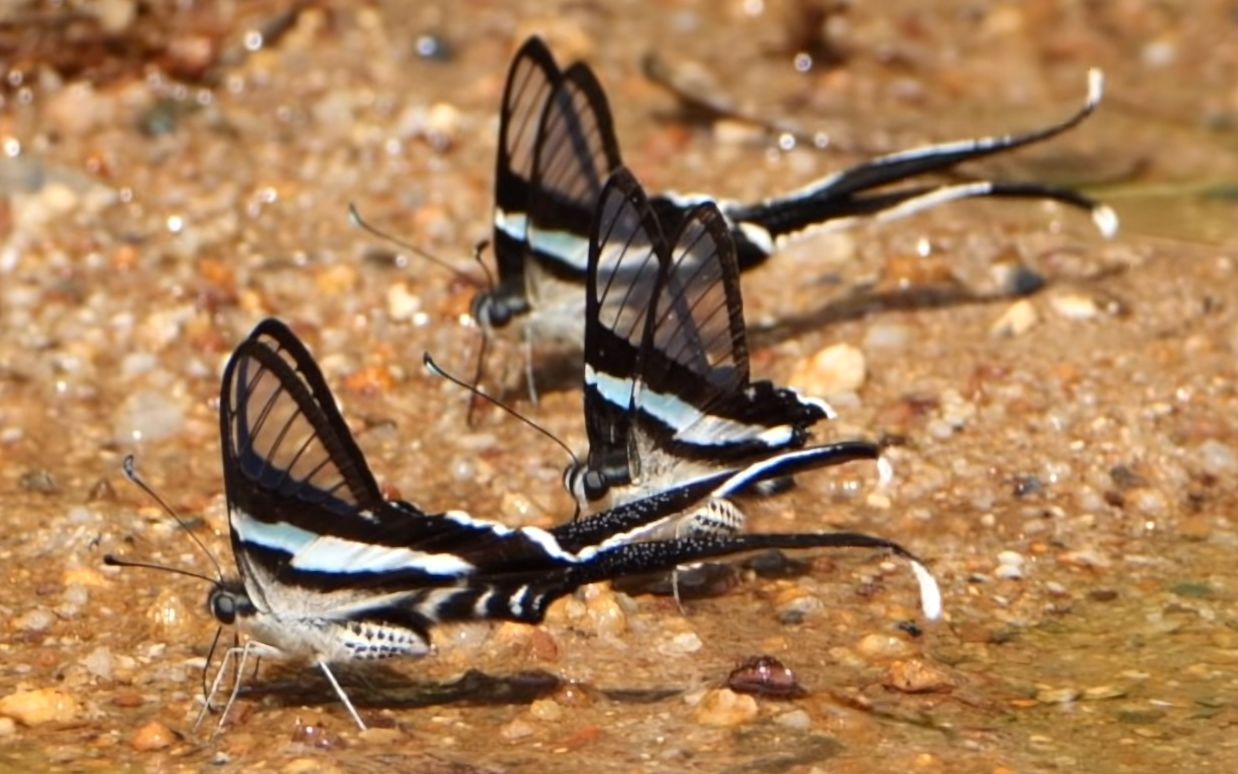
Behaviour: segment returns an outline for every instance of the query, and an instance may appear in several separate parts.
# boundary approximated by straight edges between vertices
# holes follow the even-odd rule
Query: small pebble
[[[827,397],[856,391],[864,384],[866,377],[866,361],[862,350],[849,344],[839,343],[820,350],[797,368],[789,382],[807,394]]]
[[[1092,297],[1079,293],[1062,293],[1050,297],[1050,304],[1056,313],[1069,320],[1087,320],[1095,318],[1099,313],[1099,308],[1095,301]]]
[[[563,716],[563,708],[553,699],[545,698],[536,700],[529,706],[529,712],[532,717],[538,720],[551,722],[555,722],[561,720]]]
[[[387,310],[390,317],[397,321],[406,321],[412,318],[421,308],[421,301],[419,297],[411,293],[405,283],[397,282],[389,287],[386,294]]]
[[[614,593],[609,591],[605,593],[589,597],[586,602],[586,619],[589,623],[592,631],[599,635],[613,638],[622,635],[627,629],[627,616],[615,597]]]
[[[131,745],[135,751],[146,752],[164,749],[172,745],[176,739],[175,734],[165,725],[157,721],[151,721],[138,729],[131,740]]]
[[[807,712],[801,709],[796,709],[780,714],[773,719],[775,723],[786,728],[801,731],[805,731],[810,729],[812,724],[811,719]]]
[[[703,647],[703,642],[695,632],[680,632],[658,647],[658,651],[670,655],[685,655],[697,652]]]
[[[68,723],[78,719],[82,709],[80,704],[74,696],[56,689],[39,689],[17,692],[0,699],[0,715],[9,717],[22,724],[29,727],[41,725],[49,722]]]
[[[194,618],[195,613],[191,614],[180,595],[171,589],[164,589],[145,611],[146,620],[152,624],[152,633],[158,637],[170,640],[178,640],[195,625]]]
[[[893,662],[885,673],[882,682],[885,686],[904,693],[929,693],[948,692],[957,686],[952,676],[944,670],[921,659],[909,659]]]
[[[774,600],[776,610],[780,622],[786,624],[796,624],[811,616],[824,612],[824,603],[818,598],[799,586],[792,586],[780,592]]]
[[[1166,499],[1158,490],[1150,488],[1136,490],[1129,501],[1140,514],[1150,517],[1164,517],[1168,515],[1169,509],[1169,504]]]
[[[94,649],[81,661],[89,673],[102,680],[109,681],[113,678],[114,660],[111,650],[105,646],[99,646]]]
[[[535,732],[534,726],[526,720],[520,718],[516,718],[503,726],[499,729],[499,736],[506,741],[517,741],[532,736]]]
[[[59,491],[59,487],[50,471],[41,468],[24,472],[19,480],[19,484],[23,490],[45,494],[54,494]]]
[[[52,626],[55,621],[55,616],[48,610],[40,608],[28,611],[12,621],[13,628],[20,631],[35,632],[45,631]]]
[[[990,328],[990,335],[996,337],[1015,337],[1027,332],[1039,321],[1039,315],[1034,306],[1028,299],[1018,300],[1005,310],[994,322]]]
[[[1067,687],[1052,689],[1046,688],[1038,690],[1035,697],[1038,702],[1045,704],[1062,704],[1072,702],[1079,698],[1081,694],[1080,689]]]
[[[998,565],[994,572],[995,576],[1002,579],[1013,580],[1018,580],[1024,577],[1024,573],[1023,569],[1025,561],[1022,555],[1014,551],[1007,550],[999,553],[998,558]]]
[[[1040,494],[1044,491],[1045,486],[1041,478],[1035,475],[1020,475],[1015,478],[1013,490],[1016,497],[1028,497]]]
[[[1085,548],[1081,549],[1063,552],[1058,557],[1058,561],[1065,565],[1084,568],[1106,569],[1112,565],[1112,560],[1095,548]]]
[[[1235,475],[1238,471],[1238,456],[1231,447],[1217,440],[1209,439],[1200,444],[1196,451],[1196,456],[1202,470],[1207,474],[1218,477]]]
[[[701,700],[695,712],[695,720],[702,725],[721,727],[733,727],[748,723],[758,715],[759,709],[756,701],[752,696],[736,693],[728,688],[709,690]]]
[[[449,43],[438,34],[422,34],[417,37],[414,43],[414,49],[419,58],[440,62],[446,62],[451,60],[454,53]]]
[[[1085,700],[1103,700],[1122,697],[1126,695],[1127,691],[1120,687],[1108,685],[1088,687],[1082,691],[1082,698]]]
[[[861,656],[870,661],[909,657],[913,654],[915,649],[903,639],[892,635],[873,633],[865,636],[856,644],[856,650]]]

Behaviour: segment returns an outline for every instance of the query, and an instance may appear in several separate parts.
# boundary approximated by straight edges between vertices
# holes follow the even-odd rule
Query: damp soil
[[[469,4],[409,3],[191,4],[113,0],[92,10],[14,3],[0,23],[5,78],[0,115],[0,582],[0,769],[300,771],[386,767],[422,771],[1046,771],[1231,770],[1238,757],[1238,630],[1235,511],[1238,500],[1238,205],[1238,52],[1230,3],[855,4],[841,12],[828,3]],[[641,586],[593,587],[554,606],[544,626],[480,625],[439,630],[435,655],[343,677],[372,730],[360,735],[315,669],[262,662],[218,734],[213,715],[193,731],[213,627],[204,607],[206,583],[168,573],[103,567],[106,552],[212,574],[210,559],[120,471],[127,453],[224,565],[229,565],[216,421],[219,370],[230,351],[262,316],[280,315],[308,340],[384,488],[431,511],[458,508],[515,525],[559,523],[572,513],[558,483],[563,453],[504,414],[485,410],[470,427],[462,394],[421,369],[424,350],[458,373],[470,373],[479,340],[466,315],[479,273],[469,254],[488,231],[498,101],[510,52],[535,31],[564,59],[588,58],[608,88],[626,160],[648,186],[760,199],[874,154],[923,143],[1037,126],[1068,114],[1082,100],[1088,66],[1106,70],[1108,94],[1099,114],[1061,139],[965,171],[1083,186],[1122,216],[1121,234],[1107,242],[1078,213],[1022,202],[971,203],[798,244],[744,279],[755,374],[822,385],[838,375],[812,365],[814,352],[843,343],[864,356],[863,378],[833,399],[842,416],[822,436],[883,438],[896,477],[885,487],[861,464],[801,477],[793,492],[744,504],[754,531],[855,529],[897,539],[928,562],[945,591],[944,621],[921,621],[907,566],[865,551],[768,558],[717,575],[682,606]],[[485,383],[573,445],[583,442],[579,392],[551,389],[535,407],[523,396],[521,347],[496,340]],[[759,123],[687,111],[640,71],[648,54]],[[800,685],[787,699],[722,693],[733,670],[760,654],[777,658]],[[454,274],[350,226],[346,206],[453,265]]]

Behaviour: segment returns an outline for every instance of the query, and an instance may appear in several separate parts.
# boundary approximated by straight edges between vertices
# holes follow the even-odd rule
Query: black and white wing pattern
[[[910,560],[920,585],[922,608],[931,619],[940,614],[940,592],[924,566],[897,543],[852,533],[727,536],[699,535],[662,541],[633,543],[631,536],[705,500],[724,498],[755,481],[847,460],[874,458],[877,448],[860,443],[833,449],[799,450],[734,473],[721,473],[552,530],[528,527],[516,529],[454,511],[430,516],[408,503],[385,500],[310,353],[290,329],[276,319],[261,322],[233,354],[225,368],[220,397],[221,444],[231,540],[239,578],[214,582],[208,601],[211,611],[222,624],[234,624],[250,637],[243,646],[228,650],[238,678],[219,725],[237,696],[248,657],[292,656],[318,664],[359,727],[366,725],[330,669],[331,664],[427,654],[431,625],[443,621],[498,620],[538,623],[551,602],[585,584],[674,567],[682,563],[766,548],[862,547],[889,550]],[[227,669],[224,663],[207,698],[208,707]]]
[[[563,326],[578,332],[579,328],[566,320],[580,318],[579,297],[587,258],[589,225],[603,184],[621,159],[606,95],[589,67],[579,62],[560,73],[545,45],[536,37],[530,38],[518,52],[509,71],[500,122],[499,156],[496,174],[495,250],[499,271],[499,286],[475,301],[479,320],[492,327],[502,327],[513,317],[527,312],[552,318],[544,325],[553,329],[557,318]]]
[[[606,95],[588,65],[576,63],[561,72],[544,43],[534,36],[525,42],[512,61],[503,98],[496,179],[495,248],[499,274],[498,286],[474,299],[474,314],[485,327],[498,328],[524,316],[526,339],[549,341],[556,347],[570,352],[582,346],[580,288],[585,283],[588,225],[607,175],[622,164]],[[1076,191],[1046,184],[979,179],[959,182],[897,184],[950,170],[961,164],[1045,141],[1077,126],[1097,108],[1104,90],[1100,71],[1091,70],[1085,104],[1064,121],[1027,132],[942,143],[890,154],[827,176],[789,194],[754,203],[719,202],[734,243],[740,272],[760,264],[789,242],[818,233],[852,227],[862,220],[886,221],[905,217],[946,203],[971,198],[1020,198],[1050,200],[1088,211],[1104,236],[1115,234],[1118,222],[1113,210]],[[666,194],[651,197],[651,204],[666,234],[675,234],[693,209],[713,196]]]
[[[751,382],[735,249],[724,218],[713,204],[698,205],[683,220],[672,242],[667,243],[643,189],[625,168],[614,172],[603,192],[591,234],[586,297],[584,404],[590,450],[584,468],[570,471],[565,483],[583,505],[607,495],[616,504],[802,445],[812,424],[830,415],[828,406],[766,381]]]
[[[529,312],[525,284],[529,202],[534,184],[534,159],[539,136],[539,125],[547,104],[563,77],[550,52],[539,38],[531,37],[518,50],[509,69],[502,98],[496,163],[493,244],[498,273],[498,286],[478,297],[475,303],[478,318],[499,328],[514,316]]]
[[[705,500],[725,497],[757,481],[841,462],[876,458],[878,448],[860,441],[789,452],[738,471],[722,471],[555,530],[512,528],[455,511],[429,516],[410,504],[384,499],[318,368],[306,348],[282,322],[267,319],[235,351],[225,371],[220,407],[226,489],[232,541],[241,584],[227,584],[229,621],[278,651],[324,664],[426,653],[431,625],[444,621],[483,620],[540,621],[548,603],[587,582],[669,568],[699,549],[709,556],[751,550],[746,542],[680,543],[652,556],[627,550],[628,536]],[[836,536],[801,536],[789,541],[788,547],[833,546]]]
[[[649,335],[651,314],[670,265],[661,228],[640,186],[624,168],[611,175],[599,199],[589,234],[589,253],[585,300],[585,324],[584,411],[589,450],[584,468],[569,470],[564,482],[579,500],[590,502],[606,494],[612,486],[631,484],[630,437],[642,352]]]
[[[1103,75],[1098,69],[1088,71],[1086,99],[1078,110],[1060,122],[1025,132],[939,143],[892,153],[822,178],[788,194],[755,203],[724,202],[720,204],[734,234],[741,271],[761,263],[781,247],[802,237],[850,228],[862,220],[886,222],[910,216],[950,202],[976,198],[1017,198],[1053,201],[1088,212],[1103,237],[1111,238],[1119,228],[1116,213],[1109,207],[1071,189],[1040,183],[980,179],[948,183],[927,183],[890,187],[923,176],[948,172],[962,164],[1049,140],[1077,126],[1094,112],[1103,97]],[[678,215],[706,197],[665,194],[653,202],[667,229]]]

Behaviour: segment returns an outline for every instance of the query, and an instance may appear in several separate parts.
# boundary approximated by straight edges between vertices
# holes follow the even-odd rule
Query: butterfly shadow
[[[749,325],[749,336],[754,348],[767,348],[829,326],[885,313],[948,309],[1003,303],[1037,294],[1050,285],[1046,281],[1027,291],[978,292],[960,285],[946,284],[923,286],[907,289],[879,290],[857,288],[841,298],[833,299],[818,307],[787,315],[771,323]]]
[[[533,670],[504,675],[493,675],[472,668],[452,681],[409,681],[406,675],[393,668],[372,665],[362,672],[354,670],[342,671],[341,677],[355,705],[368,709],[417,709],[452,705],[471,706],[521,706],[551,695],[570,683],[544,670]],[[254,699],[270,696],[281,706],[332,706],[339,699],[326,679],[307,679],[307,674],[282,680],[269,680],[242,689],[242,695]],[[621,688],[600,689],[589,685],[571,683],[575,687],[599,698],[626,703],[651,703],[678,696],[687,691],[687,687]]]
[[[359,707],[397,709],[408,709],[459,704],[467,706],[491,706],[528,704],[555,691],[563,681],[549,672],[535,670],[505,675],[491,675],[478,670],[469,670],[457,679],[449,681],[410,681],[405,674],[391,667],[374,664],[362,670],[337,668],[342,683],[346,685],[349,695]],[[265,680],[260,684],[245,687],[241,693],[251,698],[271,696],[281,705],[331,705],[339,700],[330,684],[323,678],[309,679],[309,672],[285,679]]]
[[[892,312],[959,308],[968,306],[998,304],[1036,295],[1052,284],[1042,279],[1032,286],[1021,290],[978,292],[960,285],[946,284],[929,285],[906,289],[875,290],[870,288],[855,288],[842,297],[831,299],[816,307],[785,315],[770,323],[753,323],[748,326],[749,344],[754,349],[768,348],[829,326]],[[545,393],[579,388],[582,367],[581,354],[550,350],[537,353],[534,373],[539,392]],[[504,396],[519,394],[519,387],[509,386],[504,389]]]

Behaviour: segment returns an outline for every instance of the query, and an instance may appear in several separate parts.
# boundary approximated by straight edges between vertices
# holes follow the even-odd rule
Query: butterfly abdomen
[[[339,646],[347,656],[337,660],[378,660],[406,656],[419,656],[428,653],[428,643],[424,637],[415,631],[401,626],[367,621],[348,621],[341,625],[337,624],[337,638]]]

